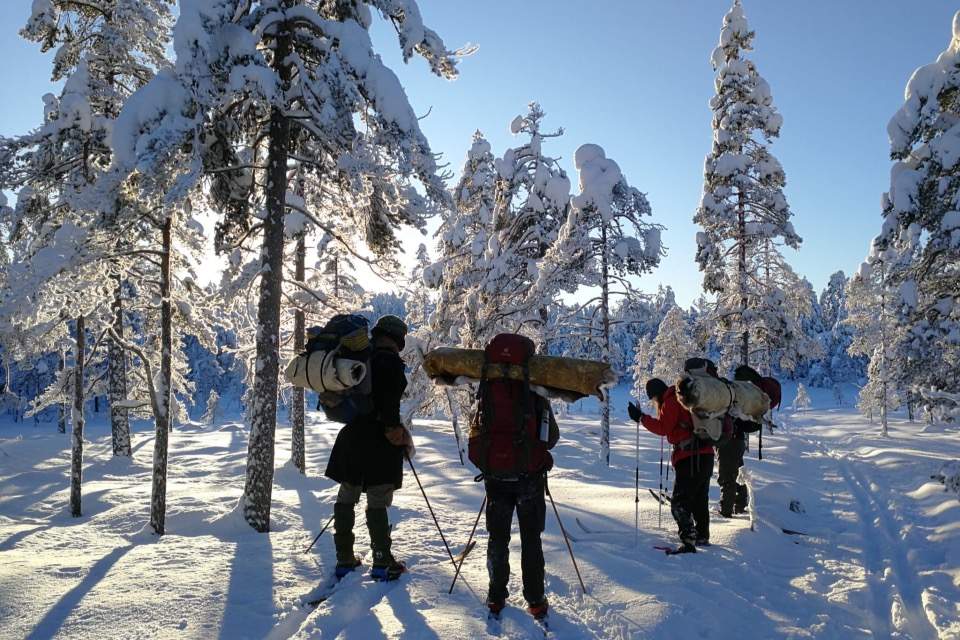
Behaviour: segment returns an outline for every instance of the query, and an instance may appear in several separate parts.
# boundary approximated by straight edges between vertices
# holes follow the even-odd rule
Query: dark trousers
[[[485,485],[487,495],[486,526],[488,531],[487,564],[489,579],[488,600],[496,602],[504,600],[508,597],[507,584],[510,573],[509,558],[509,545],[514,508],[516,509],[520,532],[523,595],[528,604],[539,604],[544,598],[545,572],[541,538],[545,525],[546,508],[544,478],[540,477],[511,481],[487,479]]]
[[[675,466],[675,477],[671,508],[672,514],[678,525],[678,533],[681,541],[691,543],[698,539],[709,539],[710,534],[709,499],[709,487],[713,470],[714,458],[713,454],[699,454],[679,461]]]
[[[746,485],[737,482],[740,468],[744,465],[743,459],[746,448],[746,438],[744,434],[740,433],[723,445],[718,448],[718,480],[721,490],[720,510],[723,515],[728,516],[735,511],[742,512],[747,508],[749,495]]]

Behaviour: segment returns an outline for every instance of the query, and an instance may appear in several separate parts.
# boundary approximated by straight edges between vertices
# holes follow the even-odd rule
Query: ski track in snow
[[[411,571],[390,585],[371,582],[362,504],[357,511],[357,548],[366,565],[330,590],[330,597],[314,609],[304,604],[327,590],[334,560],[331,530],[305,555],[303,551],[330,514],[337,486],[320,475],[338,427],[310,414],[307,432],[307,478],[283,463],[289,456],[289,427],[279,426],[272,529],[267,536],[251,531],[234,508],[243,486],[247,428],[241,423],[186,425],[172,432],[166,537],[158,539],[146,531],[153,439],[149,424],[137,425],[132,462],[111,458],[109,430],[97,418],[88,423],[82,519],[69,517],[69,436],[55,434],[55,425],[0,424],[0,517],[0,637],[358,639],[401,638],[543,638],[545,632],[524,610],[519,572],[519,535],[514,527],[511,549],[510,601],[499,622],[486,619],[486,536],[482,522],[453,594],[446,594],[454,571],[409,469],[391,511],[395,552]],[[960,502],[928,477],[946,460],[960,458],[957,429],[893,420],[889,439],[850,410],[823,408],[777,418],[786,428],[764,439],[764,461],[748,452],[759,512],[757,532],[750,532],[747,517],[712,520],[712,546],[695,555],[668,557],[651,547],[677,542],[668,506],[658,529],[658,503],[645,489],[658,486],[659,438],[644,433],[641,442],[640,531],[634,532],[634,424],[614,421],[610,469],[598,463],[599,428],[592,403],[584,402],[563,420],[550,485],[588,590],[582,593],[550,505],[543,539],[551,608],[548,638],[749,637],[844,638],[960,638]],[[417,423],[418,456],[414,461],[453,553],[464,547],[483,495],[472,468],[460,467],[450,426],[438,420]],[[810,389],[816,408],[830,405],[829,390]],[[802,504],[802,515],[787,508],[793,499]],[[715,505],[720,493],[714,479],[710,497]],[[808,535],[783,535],[782,527]]]

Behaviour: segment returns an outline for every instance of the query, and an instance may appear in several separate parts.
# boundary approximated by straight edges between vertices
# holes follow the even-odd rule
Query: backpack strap
[[[529,362],[529,358],[522,364],[523,372],[523,385],[521,393],[521,400],[522,410],[517,412],[519,419],[517,444],[520,445],[522,452],[522,460],[517,469],[518,475],[525,475],[529,470],[531,451],[531,445],[527,425],[530,415],[529,409],[530,401]]]

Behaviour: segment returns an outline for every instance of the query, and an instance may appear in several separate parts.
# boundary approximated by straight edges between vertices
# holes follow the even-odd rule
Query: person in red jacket
[[[660,378],[653,378],[646,383],[646,393],[657,409],[657,418],[643,413],[637,404],[630,403],[628,409],[631,418],[642,423],[647,430],[657,435],[665,436],[673,448],[671,461],[676,473],[671,505],[671,512],[678,526],[678,532],[682,544],[675,552],[680,553],[696,552],[696,546],[709,546],[709,487],[713,469],[714,451],[712,444],[694,436],[692,419],[688,411],[678,401],[675,388],[667,386]]]

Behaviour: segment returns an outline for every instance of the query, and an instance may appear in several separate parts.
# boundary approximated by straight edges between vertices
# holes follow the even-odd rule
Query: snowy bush
[[[805,411],[811,407],[811,400],[806,387],[803,383],[798,383],[797,392],[793,404],[794,410]]]

